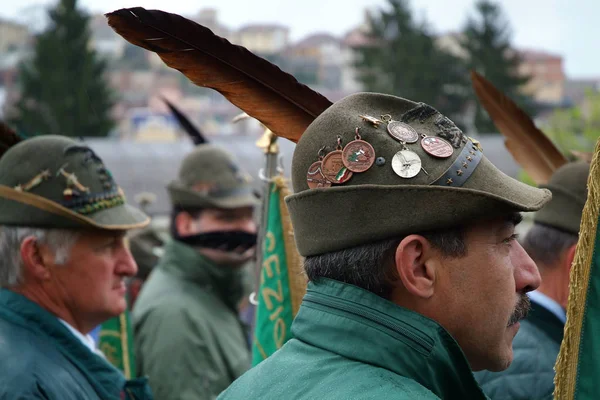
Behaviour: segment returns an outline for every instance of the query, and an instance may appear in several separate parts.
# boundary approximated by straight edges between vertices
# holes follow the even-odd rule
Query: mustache
[[[521,294],[514,311],[510,318],[507,326],[510,326],[520,321],[521,320],[526,318],[531,308],[531,303],[529,298],[525,293]]]

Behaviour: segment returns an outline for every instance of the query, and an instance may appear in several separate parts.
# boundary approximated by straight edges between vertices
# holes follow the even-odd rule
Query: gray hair
[[[538,265],[538,267],[552,267],[558,262],[565,251],[569,248],[577,243],[578,239],[578,235],[560,230],[553,227],[537,223],[534,224],[527,233],[522,243],[524,248],[529,255]]]
[[[22,282],[22,274],[23,264],[20,253],[21,243],[28,237],[32,236],[36,238],[39,243],[49,246],[55,255],[55,263],[60,265],[68,261],[72,247],[78,239],[79,234],[77,231],[57,229],[42,229],[25,227],[7,226],[0,226],[0,288],[8,288]]]
[[[380,241],[324,254],[306,257],[304,261],[304,268],[309,280],[313,281],[322,278],[328,278],[354,285],[374,293],[388,300],[395,283],[399,278],[393,266],[395,251],[401,240],[396,238]],[[466,256],[467,252],[463,228],[457,228],[442,231],[430,232],[419,234],[428,240],[434,248],[438,249],[445,257],[457,258]]]

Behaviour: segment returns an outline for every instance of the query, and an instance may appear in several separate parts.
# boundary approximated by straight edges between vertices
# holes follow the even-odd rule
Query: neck
[[[50,294],[43,290],[29,286],[20,286],[12,289],[13,291],[22,295],[31,301],[37,304],[58,318],[66,322],[76,330],[85,335],[92,331],[97,324],[90,324],[80,320],[75,315],[65,304],[61,304],[53,299],[56,296],[51,296]]]
[[[566,308],[568,297],[568,276],[564,277],[560,268],[551,266],[549,267],[540,265],[539,268],[542,278],[542,282],[537,291],[547,296],[557,302],[561,307]]]

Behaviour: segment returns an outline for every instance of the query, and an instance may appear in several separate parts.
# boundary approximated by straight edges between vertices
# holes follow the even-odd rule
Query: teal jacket
[[[133,318],[137,370],[140,375],[147,375],[155,397],[159,400],[206,400],[214,398],[250,367],[250,356],[245,327],[238,317],[237,306],[244,292],[244,270],[214,265],[192,248],[180,242],[170,240],[165,247],[165,254],[144,285],[134,307]]]
[[[392,399],[396,400],[411,399],[477,400],[486,398],[476,382],[466,359],[455,340],[436,322],[396,305],[358,287],[322,278],[318,283],[310,282],[299,311],[292,325],[293,339],[289,340],[281,349],[246,373],[219,396],[218,400],[280,400],[284,399],[305,400]]]
[[[0,400],[29,400],[34,399],[59,400],[151,400],[152,396],[145,379],[127,381],[121,373],[100,356],[93,353],[60,322],[56,317],[23,296],[5,289],[0,289]]]
[[[521,326],[513,342],[513,362],[507,370],[495,373],[487,371],[478,372],[475,375],[486,394],[495,400],[536,400],[553,399],[554,383],[554,368],[559,351],[563,336],[564,324],[558,317],[542,306],[532,301],[532,308],[527,318],[521,322]]]

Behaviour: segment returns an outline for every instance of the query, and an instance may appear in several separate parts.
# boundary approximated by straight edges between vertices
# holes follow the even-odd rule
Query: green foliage
[[[365,90],[392,94],[410,99],[415,99],[435,106],[439,111],[460,122],[460,114],[463,110],[467,81],[466,69],[460,59],[442,50],[437,46],[429,25],[426,21],[416,21],[406,0],[389,0],[389,8],[380,10],[378,14],[370,18],[370,27],[369,44],[356,49],[358,78],[364,86]]]
[[[589,90],[586,94],[585,98],[581,106],[556,110],[552,115],[547,124],[544,128],[544,132],[549,136],[560,150],[568,157],[574,158],[570,151],[593,152],[595,144],[600,136],[600,92]]]
[[[476,4],[476,15],[468,18],[463,30],[463,37],[461,41],[461,45],[467,55],[467,65],[470,70],[475,70],[486,77],[490,81],[501,91],[512,99],[530,115],[535,111],[529,100],[519,92],[520,88],[528,82],[529,78],[522,76],[518,73],[518,67],[521,61],[518,55],[511,47],[511,33],[508,21],[505,18],[499,4],[488,0],[479,0]],[[470,89],[470,99],[478,104],[475,116],[475,125],[478,131],[484,133],[497,132],[496,128],[484,109],[480,105],[473,91]]]
[[[37,36],[33,58],[21,64],[19,74],[21,97],[10,120],[23,135],[30,136],[44,134],[57,134],[74,137],[85,136],[107,136],[114,125],[110,117],[110,111],[114,103],[114,98],[104,77],[106,65],[89,46],[90,33],[88,25],[89,17],[76,8],[76,0],[62,0],[49,13],[51,22],[49,28],[44,32]]]

